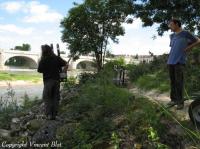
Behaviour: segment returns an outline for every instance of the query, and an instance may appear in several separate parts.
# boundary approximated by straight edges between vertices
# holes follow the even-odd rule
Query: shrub
[[[69,89],[75,86],[77,83],[76,84],[77,81],[75,77],[68,77],[70,78],[66,78],[68,79],[66,80],[62,83],[62,87],[65,89]]]
[[[92,81],[88,81],[80,86],[79,96],[73,99],[73,101],[66,111],[76,115],[81,113],[78,123],[79,125],[68,135],[69,133],[58,138],[62,140],[70,140],[63,142],[67,143],[66,146],[78,148],[85,148],[86,146],[89,148],[95,144],[106,141],[111,139],[111,136],[114,129],[114,125],[112,121],[112,117],[116,115],[121,114],[128,110],[129,105],[130,101],[129,101],[132,96],[127,90],[118,88],[112,83],[107,75],[102,70]]]
[[[81,73],[79,76],[79,84],[83,84],[87,82],[88,81],[92,81],[96,78],[97,74],[95,73]]]

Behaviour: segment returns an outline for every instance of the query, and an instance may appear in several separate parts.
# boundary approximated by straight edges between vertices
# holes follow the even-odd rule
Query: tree
[[[134,1],[133,10],[131,14],[136,18],[140,18],[143,23],[144,27],[148,26],[152,26],[153,24],[158,23],[159,25],[158,30],[157,28],[158,34],[159,35],[163,35],[164,32],[168,30],[168,21],[173,18],[177,18],[181,20],[185,27],[184,28],[192,32],[197,31],[198,35],[200,35],[200,4],[199,0],[132,0]],[[128,20],[128,24],[132,21]]]
[[[12,50],[17,50],[26,51],[30,51],[31,49],[31,48],[30,44],[22,44],[22,46],[14,46],[16,47]]]
[[[62,33],[62,41],[68,43],[71,55],[80,55],[85,54],[94,53],[95,55],[97,66],[99,72],[103,67],[105,56],[107,50],[107,46],[110,40],[116,43],[118,42],[117,36],[124,35],[124,30],[121,25],[129,13],[132,12],[132,1],[130,0],[85,0],[84,4],[77,5],[69,11],[68,16],[63,19],[61,23],[61,27],[63,28]]]

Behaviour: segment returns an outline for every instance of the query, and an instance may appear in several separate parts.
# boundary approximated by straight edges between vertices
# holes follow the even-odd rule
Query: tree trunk
[[[97,71],[100,72],[102,69],[102,64],[101,55],[97,50],[95,53],[97,67]]]

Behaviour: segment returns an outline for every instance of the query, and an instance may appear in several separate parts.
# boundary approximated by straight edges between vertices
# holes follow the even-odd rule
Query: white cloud
[[[30,35],[33,31],[35,29],[28,27],[30,28],[25,28],[17,27],[16,25],[12,24],[8,24],[4,25],[0,24],[0,32],[6,32],[15,33],[19,35]]]
[[[1,8],[6,10],[6,11],[10,13],[14,13],[22,9],[22,8],[24,4],[24,2],[22,1],[8,1],[10,2],[6,2],[1,4]]]
[[[55,33],[53,30],[47,30],[43,32],[46,33],[44,34],[51,35]]]
[[[21,35],[14,33],[8,32],[4,27],[4,30],[0,29],[0,49],[8,50],[16,46],[17,45],[22,45],[23,43],[27,43],[31,45],[31,51],[40,53],[41,51],[41,45],[45,44],[49,44],[53,43],[55,48],[56,43],[59,43],[60,45],[60,49],[66,51],[68,54],[68,52],[66,49],[66,45],[64,42],[63,44],[60,38],[61,34],[58,30],[55,30],[53,34],[54,35],[45,34],[43,29],[34,29],[34,30],[31,34],[26,36],[22,35]],[[1,29],[1,25],[0,27]],[[46,31],[48,31],[47,29]],[[2,31],[4,32],[1,32]]]
[[[48,9],[50,8],[46,5],[38,3],[40,2],[34,1],[27,4],[28,9],[29,7],[28,12],[29,14],[25,17],[23,21],[29,23],[33,23],[50,22],[56,22],[61,20],[62,16],[61,14],[55,11]]]
[[[120,54],[137,55],[135,54],[144,55],[149,54],[149,50],[150,51],[157,55],[170,52],[169,51],[169,32],[165,33],[163,37],[157,37],[154,41],[152,38],[153,35],[156,34],[156,28],[155,26],[150,28],[150,27],[143,28],[140,26],[137,27],[139,28],[130,28],[132,27],[125,28],[125,30],[126,32],[124,36],[120,36],[119,39],[119,44],[117,44],[111,43],[110,46],[111,49],[114,54]]]
[[[25,1],[20,0],[20,1],[16,0],[13,4],[7,2],[7,6],[3,3],[6,7],[3,8],[9,12],[20,12],[24,14],[23,19],[22,17],[23,22],[30,23],[43,23],[41,24],[34,24],[34,28],[28,27],[24,28],[20,26],[12,24],[0,24],[0,48],[9,49],[17,45],[20,45],[24,43],[30,43],[33,51],[40,51],[40,47],[42,44],[59,43],[62,50],[66,47],[65,43],[62,43],[60,39],[61,35],[59,25],[59,21],[62,17],[62,15],[54,10],[52,10],[49,6],[37,1]],[[142,28],[142,24],[140,19],[135,18],[132,24],[123,23],[126,33],[124,36],[119,37],[119,44],[111,44],[109,47],[114,54],[133,54],[131,55],[140,54],[146,54],[150,51],[156,54],[168,53],[169,49],[169,36],[165,35],[154,40],[152,38],[153,35],[156,34],[156,28],[152,27]],[[6,21],[6,16],[5,18],[1,18]],[[2,7],[1,3],[0,7]]]
[[[11,2],[7,2],[3,3],[0,5],[2,9],[3,9],[10,13],[22,12],[25,13],[26,16],[23,18],[23,22],[30,23],[52,23],[56,22],[56,23],[61,20],[63,16],[59,13],[54,10],[50,9],[48,5],[42,4],[40,2],[36,1],[24,2],[26,1],[9,1]]]

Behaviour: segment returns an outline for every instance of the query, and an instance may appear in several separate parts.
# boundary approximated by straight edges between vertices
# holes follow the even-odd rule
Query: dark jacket
[[[65,61],[61,58],[55,55],[47,57],[41,59],[39,63],[37,71],[41,73],[43,73],[43,79],[44,81],[49,79],[58,80],[60,79],[59,73],[62,67],[66,65],[66,61]]]

